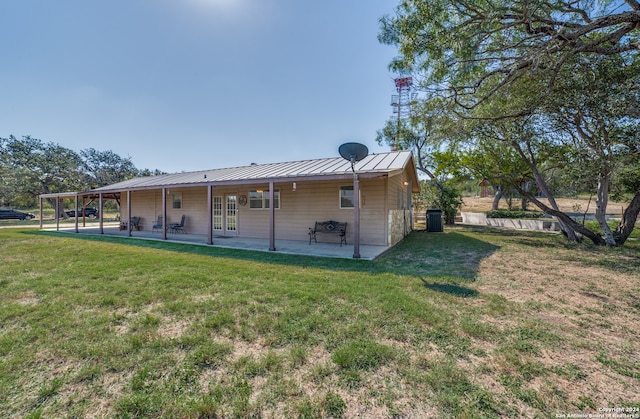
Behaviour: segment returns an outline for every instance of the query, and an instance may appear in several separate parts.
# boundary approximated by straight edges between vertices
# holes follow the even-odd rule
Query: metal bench
[[[328,233],[339,234],[340,240],[340,247],[344,243],[346,246],[346,232],[347,224],[346,222],[330,221],[324,221],[320,222],[316,221],[314,227],[309,229],[309,243],[310,245],[312,240],[317,243],[317,234],[322,233]]]

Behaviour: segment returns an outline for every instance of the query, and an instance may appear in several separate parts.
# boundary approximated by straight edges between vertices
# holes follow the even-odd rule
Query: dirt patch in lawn
[[[517,316],[525,319],[537,335],[530,354],[523,357],[523,363],[529,362],[543,372],[523,380],[525,388],[534,390],[549,404],[554,398],[571,401],[576,410],[583,409],[589,411],[612,404],[621,406],[637,400],[640,375],[640,312],[636,299],[640,292],[640,283],[637,271],[624,266],[623,258],[616,263],[605,263],[602,254],[576,249],[535,249],[525,246],[509,246],[508,250],[496,252],[480,263],[477,289],[480,295],[499,295],[517,307]],[[490,316],[483,319],[499,328],[505,319]],[[513,352],[495,347],[486,351],[510,356]],[[562,389],[562,395],[547,394],[551,388]],[[516,369],[502,372],[513,375],[519,373]],[[627,258],[632,268],[638,260]],[[501,366],[497,363],[493,367],[500,371]]]

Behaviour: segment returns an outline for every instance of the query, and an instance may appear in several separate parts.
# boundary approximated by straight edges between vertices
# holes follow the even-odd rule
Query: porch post
[[[99,192],[99,228],[100,234],[104,234],[103,215],[103,204],[104,206],[103,198],[103,194]]]
[[[82,213],[83,227],[86,227],[86,215],[85,211],[86,207],[85,198],[83,195],[82,200]],[[78,210],[76,210],[76,214],[78,215],[79,214]],[[77,195],[76,196],[77,198]],[[76,206],[77,208],[77,205]]]
[[[269,212],[270,210],[269,217],[269,234],[270,240],[269,251],[276,251],[275,242],[275,204],[274,200],[275,194],[274,187],[274,183],[272,180],[269,184],[269,197],[270,207]]]
[[[43,206],[43,199],[40,195],[39,200],[39,216],[40,214],[39,228],[42,229],[43,227],[43,209],[42,204]]]
[[[167,191],[166,187],[162,187],[162,213],[163,239],[166,240],[167,238],[167,225],[166,204],[166,199]]]
[[[131,221],[131,190],[127,190],[127,210],[128,214],[127,216],[128,220],[127,222],[128,236],[130,237],[132,236]]]
[[[78,201],[78,196],[76,193],[75,198],[75,232],[78,233],[79,233],[79,217],[78,219],[79,214],[78,211],[79,211],[78,207],[79,199]]]
[[[354,171],[354,251],[353,258],[358,260],[361,256],[360,253],[360,214],[359,191],[359,181],[358,176]]]
[[[56,220],[56,231],[59,231],[59,208],[60,204],[59,200],[60,200],[59,196],[56,196],[56,206],[54,214],[55,214]]]
[[[208,234],[208,239],[207,244],[212,245],[213,243],[213,239],[212,226],[213,228],[212,217],[213,214],[212,209],[212,192],[213,186],[208,184],[207,189],[207,196],[208,218],[207,222]]]

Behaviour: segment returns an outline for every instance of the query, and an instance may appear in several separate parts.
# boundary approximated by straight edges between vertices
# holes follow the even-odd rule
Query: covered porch
[[[88,235],[121,237],[133,240],[147,240],[200,245],[205,246],[269,252],[285,254],[348,259],[353,258],[353,245],[341,246],[337,243],[309,243],[308,241],[290,240],[275,240],[275,251],[270,249],[271,244],[269,239],[233,237],[213,235],[212,244],[208,244],[209,236],[205,234],[182,233],[166,234],[167,238],[163,239],[163,233],[147,230],[135,231],[121,230],[118,223],[104,223],[102,227],[96,223],[89,225],[76,227],[75,223],[64,223],[56,226],[46,227],[42,231],[55,231],[63,233]],[[389,246],[365,245],[360,244],[360,259],[373,260],[389,250]]]
[[[401,240],[410,230],[411,194],[419,192],[417,176],[411,152],[402,151],[370,155],[354,164],[340,157],[278,163],[262,164],[136,178],[82,192],[57,193],[40,195],[41,219],[43,199],[60,211],[61,199],[73,202],[73,207],[84,215],[86,206],[93,202],[97,204],[98,224],[81,222],[76,215],[74,226],[62,228],[57,217],[56,229],[61,231],[180,242],[286,253],[334,257],[373,259]],[[334,235],[335,231],[321,231],[317,243],[309,244],[308,230],[319,223],[341,223],[340,236]],[[109,226],[103,216],[105,200],[115,200],[119,211],[119,225]],[[349,244],[340,247],[341,238]]]

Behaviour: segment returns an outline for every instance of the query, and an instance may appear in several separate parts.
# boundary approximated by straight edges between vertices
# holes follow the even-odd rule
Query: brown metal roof
[[[263,164],[257,164],[246,166],[179,173],[137,178],[95,189],[92,193],[147,189],[176,186],[190,186],[214,184],[241,184],[284,180],[291,181],[334,179],[347,178],[353,174],[349,162],[340,157],[318,159],[290,162]],[[410,163],[414,177],[414,193],[418,187],[417,177],[413,163],[412,153],[408,151],[396,151],[370,155],[355,164],[355,170],[363,178],[387,175],[404,170],[406,166]]]

